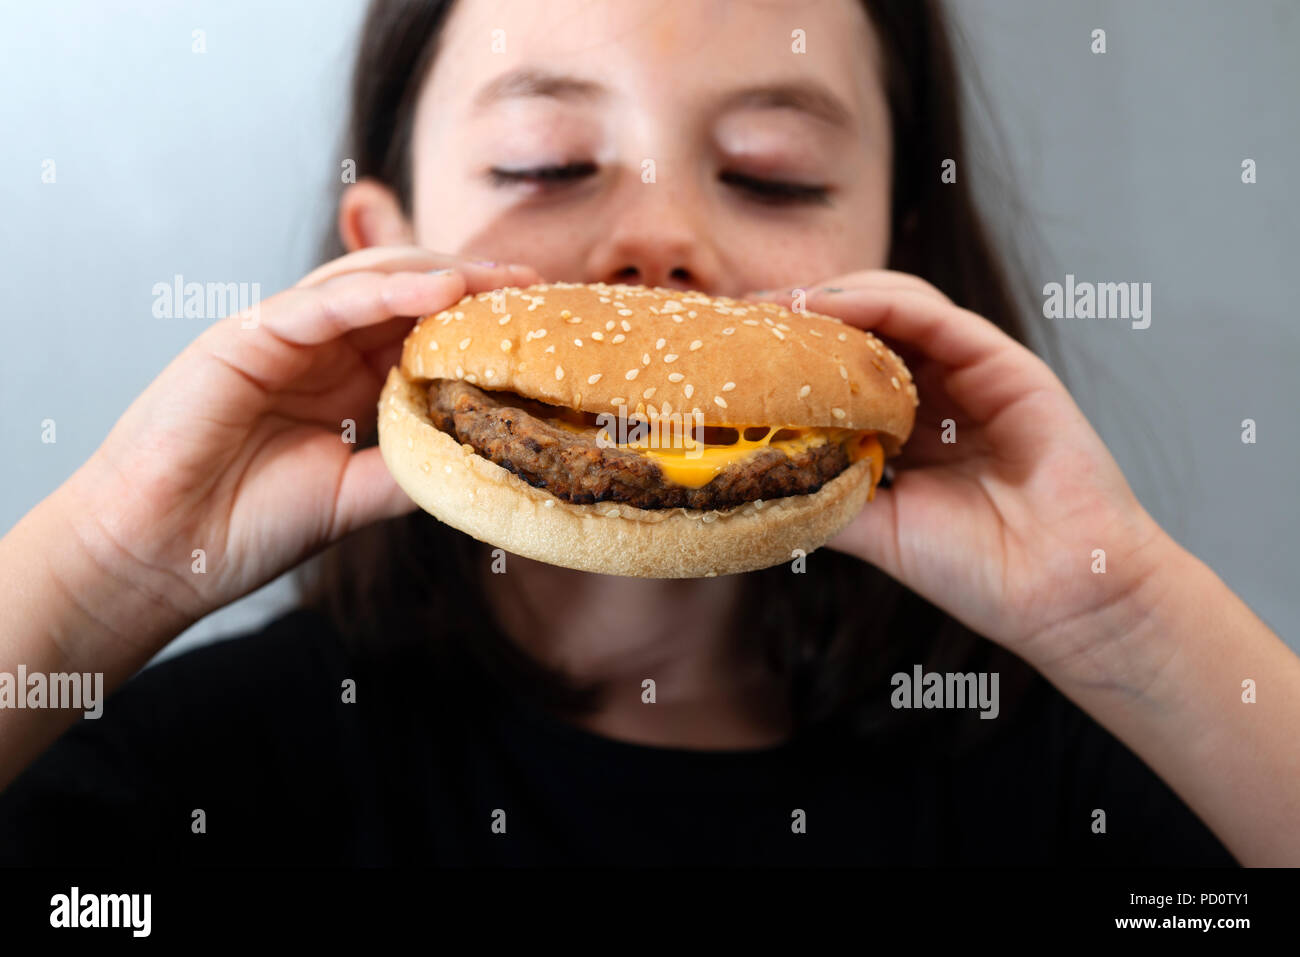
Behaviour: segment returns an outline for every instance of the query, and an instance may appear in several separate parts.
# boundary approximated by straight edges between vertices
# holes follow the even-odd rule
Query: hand
[[[355,421],[358,442],[375,420],[378,397],[388,369],[399,360],[402,341],[417,317],[452,306],[466,294],[541,281],[531,267],[482,265],[409,246],[362,250],[324,265],[295,285],[260,304],[254,327],[239,315],[216,322],[191,343],[128,409],[77,477],[77,495],[63,497],[79,536],[97,551],[96,563],[127,584],[149,577],[148,589],[194,619],[262,585],[327,544],[369,523],[415,509],[390,476],[376,447],[358,452],[342,438],[344,419]],[[206,572],[191,571],[193,549],[205,551]]]
[[[1161,665],[1124,646],[1123,639],[1143,613],[1140,603],[1172,542],[1138,503],[1111,455],[1054,373],[1042,360],[984,318],[958,306],[924,280],[906,274],[882,270],[853,273],[809,290],[807,310],[833,316],[887,339],[914,374],[920,400],[914,432],[895,464],[896,477],[830,545],[875,565],[982,634],[1006,646],[1048,674],[1083,682],[1148,682]],[[1106,574],[1093,574],[1094,549],[1105,550]],[[788,291],[750,296],[789,305]],[[955,426],[951,445],[941,441],[948,421]]]

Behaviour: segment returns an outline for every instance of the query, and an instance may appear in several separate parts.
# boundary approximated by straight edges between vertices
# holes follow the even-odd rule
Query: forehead
[[[747,91],[761,99],[791,98],[790,105],[824,115],[841,105],[860,118],[880,96],[879,55],[876,38],[859,0],[545,0],[457,0],[442,37],[439,54],[423,91],[427,100],[461,116],[521,98],[553,95],[575,101],[622,100],[680,106]],[[554,76],[568,79],[555,85]]]

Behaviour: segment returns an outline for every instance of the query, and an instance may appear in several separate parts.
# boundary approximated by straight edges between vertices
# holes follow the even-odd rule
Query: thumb
[[[406,514],[416,510],[417,506],[397,484],[384,462],[379,447],[372,447],[354,453],[349,460],[340,483],[336,506],[332,540],[336,540],[355,530],[378,521]]]
[[[853,556],[878,568],[897,580],[901,579],[897,494],[895,488],[877,488],[873,500],[869,501],[843,530],[827,542],[827,547]]]

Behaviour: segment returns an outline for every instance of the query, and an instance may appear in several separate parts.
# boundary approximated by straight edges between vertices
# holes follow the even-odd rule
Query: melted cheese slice
[[[883,472],[884,451],[875,433],[833,428],[766,428],[764,436],[758,439],[745,439],[746,427],[736,427],[739,437],[736,442],[726,445],[699,445],[687,436],[683,447],[652,446],[647,442],[620,444],[618,448],[641,455],[655,463],[667,481],[692,489],[704,487],[726,468],[768,448],[776,449],[792,457],[809,449],[831,442],[842,442],[851,464],[867,457],[871,460],[871,486],[868,499],[874,498],[874,492]],[[575,433],[587,432],[590,428],[556,418],[548,418],[548,423]],[[774,439],[778,432],[786,433],[787,437]]]
[[[868,456],[872,459],[872,495],[883,469],[883,450],[874,434],[838,429],[809,428],[780,430],[784,432],[795,432],[795,436],[773,439],[779,430],[772,427],[760,440],[744,439],[744,429],[739,429],[740,437],[737,442],[727,445],[708,445],[689,452],[684,448],[661,447],[653,448],[637,445],[621,445],[623,449],[641,454],[658,465],[666,480],[693,489],[704,487],[725,469],[767,448],[775,449],[793,457],[809,449],[831,442],[843,442],[851,463]]]

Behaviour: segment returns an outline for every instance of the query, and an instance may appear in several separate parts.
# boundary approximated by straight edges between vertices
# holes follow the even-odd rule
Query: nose
[[[659,181],[646,184],[636,175],[610,204],[616,211],[609,221],[606,237],[592,249],[588,271],[599,281],[713,291],[719,279],[718,259],[704,229],[701,202],[695,202],[680,189]]]

